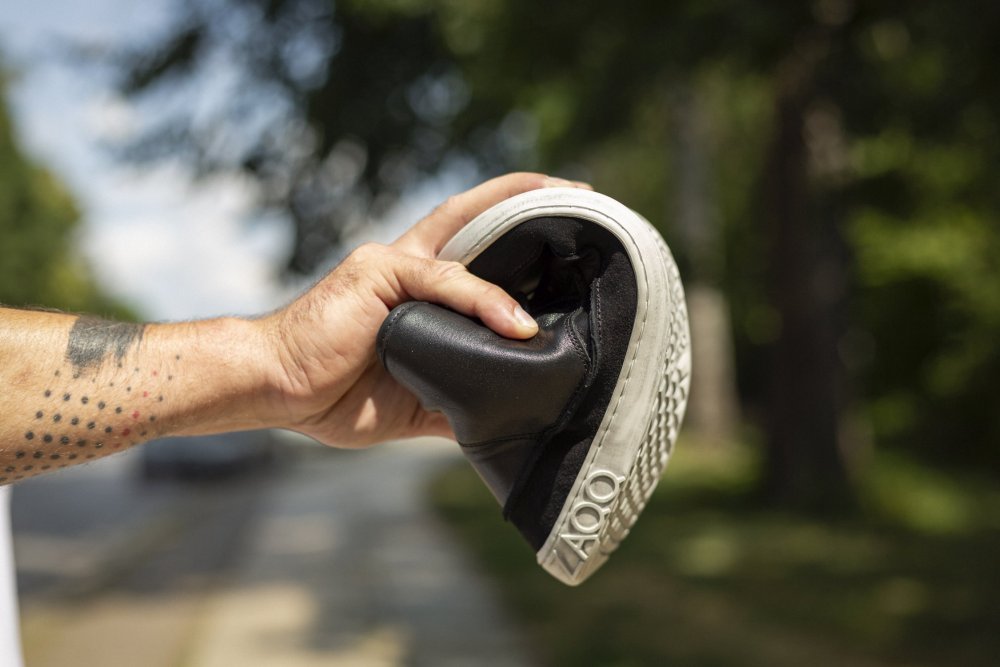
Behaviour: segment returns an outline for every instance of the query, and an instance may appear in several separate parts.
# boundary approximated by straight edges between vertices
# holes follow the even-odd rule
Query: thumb
[[[530,338],[538,332],[538,325],[530,315],[521,308],[517,301],[499,287],[473,275],[461,263],[406,256],[400,256],[394,267],[394,273],[402,290],[414,299],[428,301],[443,305],[463,314],[479,318],[485,325],[502,336],[519,339]]]

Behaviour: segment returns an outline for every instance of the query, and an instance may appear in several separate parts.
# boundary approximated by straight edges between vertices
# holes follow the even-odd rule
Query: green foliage
[[[685,268],[695,261],[675,220],[678,205],[677,94],[693,90],[707,119],[710,191],[722,237],[711,261],[732,305],[741,392],[751,415],[767,413],[775,363],[769,353],[788,336],[788,293],[805,288],[804,308],[824,297],[823,275],[838,293],[812,315],[837,331],[815,335],[798,372],[836,390],[815,392],[820,402],[836,394],[861,404],[878,445],[890,444],[997,468],[1000,421],[994,381],[1000,371],[1000,283],[997,166],[1000,162],[1000,39],[1000,4],[926,3],[886,0],[752,3],[744,0],[693,2],[560,0],[542,5],[532,0],[248,0],[192,10],[169,39],[128,54],[122,88],[138,97],[187,79],[221,50],[243,65],[242,84],[207,124],[179,117],[141,143],[139,155],[188,154],[204,169],[242,169],[259,180],[269,201],[289,212],[299,232],[291,268],[311,270],[338,240],[337,229],[381,193],[395,193],[456,155],[473,156],[487,172],[531,168],[581,175],[644,214],[662,229]],[[791,283],[774,280],[775,268],[800,260],[806,267]],[[776,234],[802,230],[780,260],[772,254]],[[799,446],[821,439],[828,450],[837,440],[800,428]],[[847,379],[816,361],[823,354],[835,356]],[[259,109],[278,109],[266,124],[248,122]],[[778,210],[792,211],[794,222],[777,232]],[[217,130],[237,124],[243,132],[240,142]]]
[[[0,303],[10,306],[44,307],[80,311],[93,311],[109,315],[124,316],[128,312],[101,296],[74,247],[79,214],[69,194],[49,172],[31,162],[17,145],[16,134],[2,95],[3,78],[0,78]]]

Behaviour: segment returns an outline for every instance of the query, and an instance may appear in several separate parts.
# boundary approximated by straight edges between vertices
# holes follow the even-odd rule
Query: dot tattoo
[[[25,458],[26,452],[22,450],[17,452],[15,456],[16,456],[17,459]]]
[[[68,445],[71,439],[67,436],[62,436],[60,439],[60,443],[63,445]]]
[[[85,405],[89,403],[89,399],[87,396],[83,396],[81,399],[81,403]]]
[[[106,403],[104,401],[100,401],[98,404],[98,409],[102,410],[106,407]]]
[[[52,435],[50,434],[45,434],[43,437],[43,441],[47,443],[51,443],[53,439]]]
[[[32,431],[29,431],[25,433],[25,439],[30,441],[30,440],[34,439],[35,435]]]
[[[32,457],[35,459],[39,459],[43,458],[44,454],[40,451],[36,450],[33,454]]]
[[[42,419],[44,415],[45,414],[41,411],[37,411],[35,415],[36,419]]]
[[[65,401],[69,401],[71,398],[71,394],[69,393],[65,393],[63,396],[63,400]]]
[[[79,418],[74,416],[70,421],[71,425],[75,426],[79,424],[80,421]]]
[[[51,390],[45,390],[44,394],[43,394],[46,398],[51,396],[52,393]]]
[[[90,421],[92,422],[88,422],[87,427],[86,425],[87,429],[92,430],[95,428],[96,424],[94,421]]]
[[[61,421],[61,414],[57,413],[53,416],[53,422],[57,423]]]

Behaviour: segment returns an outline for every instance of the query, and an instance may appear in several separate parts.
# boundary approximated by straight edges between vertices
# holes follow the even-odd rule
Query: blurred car
[[[147,479],[220,477],[249,470],[270,463],[274,456],[275,438],[271,430],[256,430],[204,436],[171,437],[150,441],[141,447],[141,474]]]

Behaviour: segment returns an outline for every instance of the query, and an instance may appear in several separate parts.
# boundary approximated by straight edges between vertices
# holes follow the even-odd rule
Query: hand
[[[537,324],[500,288],[473,276],[460,263],[439,261],[434,258],[449,239],[478,214],[508,197],[534,189],[557,186],[590,187],[533,173],[517,173],[493,179],[449,199],[388,247],[371,243],[360,247],[306,294],[267,320],[279,348],[280,387],[286,413],[283,425],[335,446],[359,447],[390,439],[426,435],[454,437],[444,415],[424,411],[415,397],[389,376],[375,357],[376,332],[391,309],[408,300],[432,301],[481,320],[498,334],[511,338],[529,338],[537,332]]]

